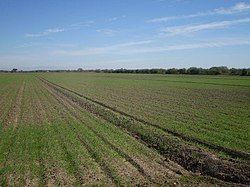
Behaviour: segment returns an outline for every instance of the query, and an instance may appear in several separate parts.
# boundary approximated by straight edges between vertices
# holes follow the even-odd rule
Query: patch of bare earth
[[[28,187],[39,186],[39,178],[38,178],[34,176],[33,176],[31,172],[27,172],[24,177],[25,183],[25,187]]]
[[[54,166],[55,167],[51,167],[47,170],[46,177],[47,184],[45,185],[51,187],[54,186],[73,186],[73,185],[76,181],[75,177],[71,176],[62,168]],[[48,165],[47,167],[49,167]]]

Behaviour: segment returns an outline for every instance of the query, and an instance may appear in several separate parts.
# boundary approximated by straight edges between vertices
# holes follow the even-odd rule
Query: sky
[[[214,66],[225,66],[239,68],[250,68],[250,0],[211,0],[207,1],[203,0],[71,0],[0,0],[0,69],[9,70],[16,68],[20,70],[51,69],[111,69],[124,68],[128,69],[147,68],[180,68],[197,67],[208,68]]]

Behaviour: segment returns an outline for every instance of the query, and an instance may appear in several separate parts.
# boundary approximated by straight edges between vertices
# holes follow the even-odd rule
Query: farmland
[[[14,185],[19,186],[27,185],[36,186],[50,185],[54,186],[61,185],[75,186],[79,185],[132,186],[140,185],[144,186],[209,185],[249,184],[250,178],[249,154],[250,150],[250,115],[250,81],[249,77],[225,76],[192,76],[119,74],[87,73],[38,73],[14,74],[0,74],[0,129],[0,181],[2,186]]]
[[[49,80],[60,85],[82,94],[88,97],[101,102],[111,107],[164,128],[173,130],[191,136],[193,136],[206,141],[237,150],[250,152],[250,137],[248,133],[250,129],[249,123],[250,85],[250,78],[219,77],[173,76],[137,75],[119,75],[99,74],[95,75],[89,74],[82,76],[78,74],[73,74],[70,79],[64,74],[53,75],[48,74],[44,76]]]

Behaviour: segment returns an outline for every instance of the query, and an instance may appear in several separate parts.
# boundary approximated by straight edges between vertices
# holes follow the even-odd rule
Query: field
[[[25,185],[38,186],[75,186],[84,185],[91,186],[95,185],[106,186],[140,186],[211,185],[250,185],[250,177],[250,78],[234,76],[202,76],[118,74],[86,73],[11,73],[2,73],[0,79],[0,186],[21,186]]]

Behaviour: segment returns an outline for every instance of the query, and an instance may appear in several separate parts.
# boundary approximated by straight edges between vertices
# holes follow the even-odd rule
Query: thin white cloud
[[[183,35],[200,31],[205,30],[219,29],[226,28],[230,26],[239,24],[248,23],[250,22],[250,18],[244,18],[246,19],[241,19],[228,21],[214,22],[204,24],[194,25],[185,25],[179,26],[169,27],[162,29],[162,32],[168,36],[170,36]]]
[[[24,43],[13,47],[13,48],[22,49],[30,49],[35,47],[44,48],[42,49],[51,48],[56,48],[54,47],[61,48],[70,48],[77,47],[77,45],[76,44],[64,43],[43,43],[35,42],[32,42],[28,43]]]
[[[95,48],[91,48],[84,50],[66,50],[54,51],[52,55],[67,56],[71,56],[75,57],[80,56],[88,56],[104,54],[129,54],[150,53],[158,53],[170,51],[183,50],[197,49],[208,48],[222,47],[227,46],[249,45],[250,45],[250,39],[248,38],[244,39],[240,38],[236,38],[234,39],[222,39],[214,41],[209,42],[205,42],[186,44],[171,45],[163,46],[151,46],[145,47],[146,44],[150,44],[154,42],[152,41],[147,41],[133,42],[121,44],[113,45],[105,47]]]
[[[127,47],[136,46],[140,45],[149,44],[153,42],[152,40],[143,40],[145,41],[141,41],[129,42],[115,45],[111,46],[114,48],[119,47]]]
[[[111,22],[116,21],[120,19],[126,18],[126,15],[121,15],[123,16],[112,17],[107,19],[108,22]]]
[[[229,8],[222,8],[216,9],[209,11],[204,12],[200,12],[193,14],[186,15],[174,16],[169,16],[167,17],[155,18],[147,21],[153,23],[162,22],[166,22],[171,20],[182,19],[186,19],[190,18],[206,16],[217,15],[225,15],[236,14],[238,13],[250,11],[250,3],[240,2]]]
[[[229,40],[225,40],[210,42],[197,43],[187,44],[172,45],[163,47],[159,47],[147,48],[138,49],[137,53],[147,53],[164,52],[168,51],[185,50],[194,49],[211,48],[220,47],[231,46],[246,45],[250,45],[250,39],[247,40],[243,39],[233,39]]]
[[[58,28],[51,28],[53,29],[48,29],[42,32],[36,33],[28,33],[24,35],[27,37],[40,37],[49,35],[57,33],[64,32],[65,30],[66,29]]]
[[[148,44],[153,42],[150,40],[146,40],[144,41],[128,42],[126,43],[118,44],[102,47],[95,48],[91,48],[84,50],[64,50],[58,50],[53,52],[54,55],[74,56],[87,56],[92,55],[103,54],[107,53],[114,52],[124,49],[136,46],[138,46]]]
[[[71,30],[77,30],[83,27],[87,27],[91,26],[94,22],[95,21],[90,20],[89,21],[79,22],[71,24],[62,28],[57,28],[47,29],[41,32],[37,33],[26,33],[25,36],[28,37],[41,37],[50,35],[63,32]]]
[[[144,57],[139,54],[149,54],[166,53],[170,51],[194,50],[201,49],[214,48],[230,46],[237,46],[250,45],[250,40],[249,36],[244,38],[229,38],[219,39],[212,41],[209,40],[197,43],[187,43],[171,45],[159,46],[151,46],[158,41],[147,41],[131,42],[120,44],[113,45],[100,48],[90,48],[86,50],[69,50],[57,51],[49,53],[40,53],[38,54],[29,52],[12,54],[0,55],[0,62],[2,69],[11,69],[15,67],[19,69],[50,69],[50,65],[52,64],[56,67],[58,67],[54,69],[63,69],[61,68],[69,69],[72,64],[72,58],[70,57],[75,57],[73,61],[77,62],[82,63],[82,58],[76,58],[85,56],[96,57],[97,55],[108,54],[112,54],[114,58],[116,54],[122,59],[121,63],[125,63],[127,57],[130,58],[129,56],[123,56],[126,55],[136,55],[136,59],[134,56],[131,56],[131,62],[135,62],[137,57],[144,62],[148,60],[140,57]],[[112,58],[108,60],[104,58],[98,58],[98,60],[91,63],[93,67],[100,66],[104,67],[109,64],[112,64]],[[34,65],[34,60],[38,64],[40,64],[41,68],[38,68],[38,65]],[[67,64],[60,64],[59,61]],[[130,65],[127,66],[130,67]]]
[[[94,21],[92,20],[88,20],[90,21],[86,21],[74,23],[70,25],[69,26],[70,29],[78,29],[82,27],[88,27],[92,25],[93,23],[94,25]]]
[[[95,31],[99,32],[97,33],[101,33],[108,36],[112,36],[116,34],[118,32],[112,29],[99,29]]]
[[[25,43],[18,45],[13,48],[27,48],[36,46],[38,44],[32,43]]]
[[[211,14],[215,13],[213,14],[233,14],[246,11],[250,11],[250,4],[248,3],[242,2],[238,2],[240,3],[234,4],[236,5],[232,7],[227,9],[225,8],[215,9],[213,12],[212,10]]]

